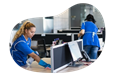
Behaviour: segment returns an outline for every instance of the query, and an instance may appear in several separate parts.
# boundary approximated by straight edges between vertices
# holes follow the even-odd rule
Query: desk
[[[91,66],[88,66],[84,65],[80,67],[68,67],[63,69],[57,72],[60,73],[92,73],[90,72],[96,73],[101,72],[105,73],[109,73],[113,72],[111,73],[115,72],[115,68],[91,68]],[[35,60],[31,65],[31,66],[27,68],[28,67],[21,67],[24,69],[14,70],[16,69],[8,70],[10,69],[4,70],[5,69],[0,69],[0,73],[51,73],[51,70],[49,70],[43,69],[45,68],[39,65],[38,64]],[[51,64],[51,58],[43,58],[41,59],[50,64]]]
[[[9,69],[10,68],[4,69],[0,69],[0,73],[51,73],[51,70],[49,70],[43,69],[45,68],[39,65],[38,64],[35,60],[31,65],[30,67],[22,67],[19,69],[15,68]],[[50,58],[43,58],[41,59],[50,64],[51,63]]]
[[[63,69],[58,72],[59,73],[115,73],[115,68],[91,68],[91,66],[88,66],[84,65],[80,67],[68,67]]]
[[[51,51],[50,47],[47,47],[46,49],[47,53],[47,57],[48,55],[50,58],[50,49]],[[103,50],[98,50],[97,55],[97,57],[99,57],[102,51]]]
[[[46,49],[46,50],[50,50],[50,47],[49,47],[47,48]]]
[[[58,73],[115,73],[115,68],[90,68],[92,67],[87,65],[83,65],[79,67],[67,67],[57,72]],[[90,59],[93,61],[95,61],[95,59]],[[99,63],[94,63],[97,64]]]
[[[30,71],[38,72],[47,73],[51,73],[51,70],[48,70],[43,67],[39,65],[38,64],[35,60],[33,63],[32,61],[32,64],[30,66],[26,67],[27,66],[23,67],[21,68],[23,68]],[[43,60],[49,64],[51,63],[51,59],[49,58],[42,58],[42,60]]]
[[[67,67],[57,72],[58,73],[115,73],[115,68],[91,68],[91,66],[83,65],[84,66],[76,67]],[[49,70],[43,69],[45,68],[39,65],[38,64],[35,60],[31,65],[31,66],[25,69],[26,68],[18,70],[12,70],[14,69],[10,70],[1,70],[0,68],[0,73],[51,73],[51,70]],[[44,61],[50,64],[51,63],[51,59],[49,58],[42,58]]]
[[[50,50],[50,47],[47,47],[46,50]],[[97,50],[100,51],[104,51],[104,46],[102,50]]]

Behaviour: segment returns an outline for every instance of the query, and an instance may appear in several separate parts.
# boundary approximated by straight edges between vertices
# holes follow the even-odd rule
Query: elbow
[[[86,30],[81,30],[80,32],[80,36],[84,35],[85,31]]]
[[[84,35],[84,32],[79,33],[82,35],[80,36]]]
[[[81,34],[84,35],[84,33]]]
[[[34,60],[36,57],[36,55],[31,56]]]
[[[33,53],[29,54],[29,56],[35,59],[37,55]]]

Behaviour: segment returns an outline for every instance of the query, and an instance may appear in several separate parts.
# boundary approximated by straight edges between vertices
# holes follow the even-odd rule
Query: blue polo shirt
[[[86,30],[85,31],[85,33],[83,37],[83,43],[84,47],[85,45],[89,45],[96,46],[100,48],[100,46],[99,39],[97,34],[98,30],[97,26],[92,22],[90,21],[85,21],[87,22],[83,22],[81,28],[82,29]],[[94,32],[94,36],[93,34]]]
[[[14,60],[19,66],[23,66],[26,65],[27,57],[27,55],[33,52],[35,52],[30,48],[31,44],[31,40],[29,37],[27,42],[24,36],[25,35],[22,35],[18,38],[16,39],[18,40],[15,40],[10,50],[10,52]]]

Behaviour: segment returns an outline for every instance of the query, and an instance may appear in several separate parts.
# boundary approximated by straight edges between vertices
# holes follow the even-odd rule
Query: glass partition
[[[104,28],[105,24],[103,20],[102,15],[99,11],[98,8],[94,7],[93,8],[93,14],[96,21],[96,23],[94,24],[96,24],[98,28]]]
[[[73,6],[70,8],[69,7],[71,14],[70,12],[71,18],[71,23],[70,21],[71,25],[71,28],[75,27],[73,28],[77,27],[81,27],[81,23],[85,21],[84,20],[88,14],[92,14],[94,17],[96,21],[96,24],[98,28],[102,28],[105,27],[104,21],[102,16],[98,9],[95,7],[89,4],[81,3],[82,4],[77,4]]]

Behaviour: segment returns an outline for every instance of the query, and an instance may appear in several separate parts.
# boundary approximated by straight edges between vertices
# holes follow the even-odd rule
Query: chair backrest
[[[38,41],[36,40],[32,40],[31,43],[31,49],[36,50],[38,50]]]
[[[45,39],[39,39],[35,40],[32,40],[31,43],[31,48],[33,51],[37,51],[39,54],[40,58],[46,57],[47,54],[46,51]]]
[[[32,48],[33,47],[38,45],[37,42],[37,40],[32,40],[31,43]]]
[[[45,39],[38,39],[38,45],[41,44],[43,44],[44,51],[46,54],[46,44],[45,46],[46,42],[45,44]]]

